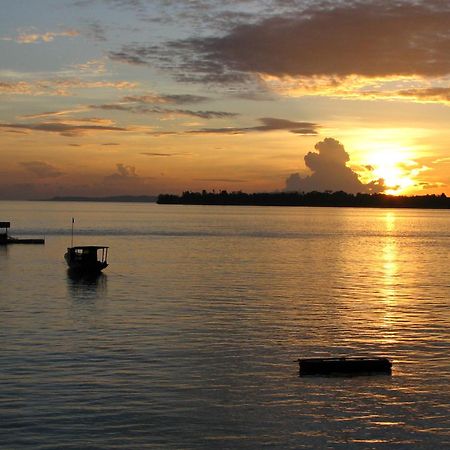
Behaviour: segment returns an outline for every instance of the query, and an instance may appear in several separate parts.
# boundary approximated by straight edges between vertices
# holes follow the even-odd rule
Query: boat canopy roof
[[[110,247],[106,246],[73,246],[75,247],[70,247],[69,250],[92,250],[97,249],[95,250],[102,249],[107,249]]]

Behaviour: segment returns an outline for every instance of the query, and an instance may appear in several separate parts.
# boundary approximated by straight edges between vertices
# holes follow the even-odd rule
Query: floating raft
[[[299,372],[300,376],[311,375],[361,375],[384,374],[391,375],[392,363],[388,358],[382,357],[342,357],[340,358],[315,358],[299,359]]]
[[[19,244],[45,244],[45,239],[39,238],[16,238],[9,236],[7,231],[10,227],[10,222],[0,222],[0,229],[4,229],[6,231],[0,233],[0,245]]]
[[[45,244],[45,239],[41,238],[18,238],[8,237],[6,241],[6,244]]]

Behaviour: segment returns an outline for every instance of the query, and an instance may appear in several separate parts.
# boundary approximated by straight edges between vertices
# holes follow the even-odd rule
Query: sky
[[[0,199],[34,199],[65,196],[153,195],[203,189],[253,192],[330,190],[414,195],[450,193],[450,3],[446,0],[389,1],[227,0],[0,0]]]

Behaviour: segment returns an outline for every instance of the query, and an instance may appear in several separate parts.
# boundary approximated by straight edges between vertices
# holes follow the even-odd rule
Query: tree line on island
[[[209,192],[205,190],[198,192],[184,191],[181,196],[166,194],[160,194],[156,203],[165,204],[230,205],[283,206],[357,207],[392,208],[433,208],[446,209],[450,208],[450,200],[444,193],[440,195],[425,195],[401,196],[384,194],[390,189],[395,190],[399,186],[387,186],[383,178],[375,179],[365,183],[360,180],[359,174],[346,164],[351,160],[344,147],[338,140],[331,138],[326,138],[314,146],[314,151],[308,152],[304,157],[305,166],[310,170],[310,174],[302,177],[299,173],[293,173],[288,176],[284,190],[275,192],[261,193],[227,192],[226,190]],[[370,174],[375,169],[371,166],[364,166]]]
[[[298,173],[290,173],[285,182],[285,187],[282,191],[255,193],[247,193],[240,191],[229,192],[225,190],[217,191],[204,191],[199,192],[185,191],[182,195],[168,194],[161,194],[157,197],[145,195],[118,195],[106,197],[55,197],[49,200],[56,201],[88,201],[111,202],[156,202],[160,204],[213,205],[295,206],[352,207],[395,208],[425,208],[450,209],[450,199],[444,193],[440,194],[405,196],[389,195],[384,192],[395,190],[400,186],[387,186],[383,178],[373,179],[368,182],[362,182],[358,173],[346,164],[351,160],[344,147],[337,139],[327,138],[315,144],[314,150],[307,153],[304,157],[305,167],[310,170],[310,175],[302,176]],[[370,174],[375,169],[371,166],[366,164],[365,168]],[[119,164],[120,171],[125,171],[123,165]]]
[[[438,195],[433,194],[428,195],[401,196],[376,193],[372,194],[362,193],[353,194],[342,191],[330,192],[320,192],[316,191],[308,192],[284,192],[262,193],[246,193],[241,191],[231,192],[224,190],[217,192],[204,190],[200,192],[184,191],[181,196],[170,194],[159,194],[157,204],[213,205],[241,205],[264,206],[310,206],[333,207],[362,207],[385,208],[419,208],[450,209],[450,198],[444,194]]]

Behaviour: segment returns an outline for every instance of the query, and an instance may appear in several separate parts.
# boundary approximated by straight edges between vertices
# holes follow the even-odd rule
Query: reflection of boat
[[[108,247],[102,246],[76,246],[67,248],[67,252],[65,253],[64,257],[71,271],[86,273],[98,273],[108,266],[107,259],[108,251]]]
[[[95,300],[103,296],[106,291],[107,279],[107,275],[102,272],[86,272],[69,269],[67,271],[67,282],[68,290],[73,300],[79,301],[90,300]]]
[[[298,359],[299,363],[300,375],[337,375],[341,374],[348,375],[359,375],[382,374],[391,374],[392,363],[388,358],[382,357],[343,357],[339,358],[320,358]]]

